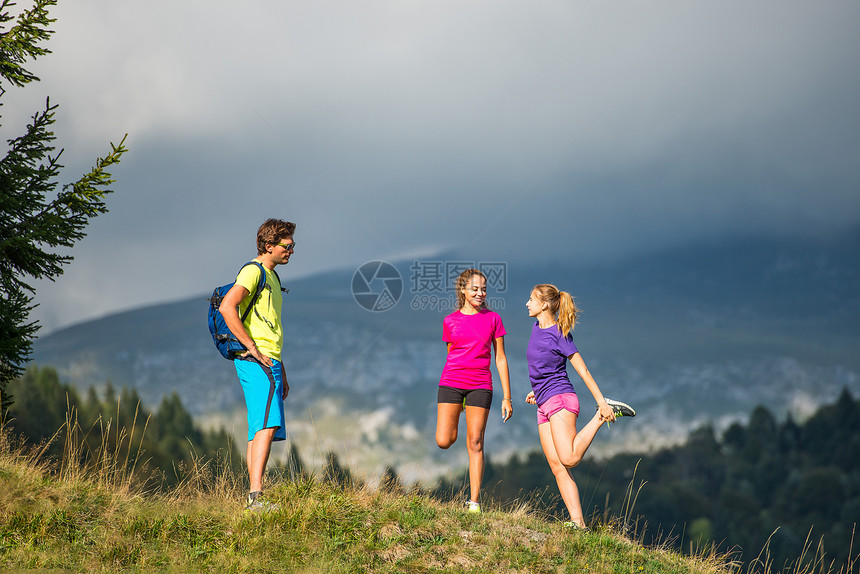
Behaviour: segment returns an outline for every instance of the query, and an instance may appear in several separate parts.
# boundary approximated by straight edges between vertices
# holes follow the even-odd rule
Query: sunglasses
[[[287,251],[294,252],[296,244],[295,240],[294,242],[290,244],[280,243],[276,244],[286,249]]]

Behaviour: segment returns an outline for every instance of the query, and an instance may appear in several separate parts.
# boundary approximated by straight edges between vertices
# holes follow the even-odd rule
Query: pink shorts
[[[537,425],[548,423],[551,416],[564,409],[578,416],[580,411],[580,405],[578,397],[576,393],[564,393],[555,395],[539,406],[537,410]]]

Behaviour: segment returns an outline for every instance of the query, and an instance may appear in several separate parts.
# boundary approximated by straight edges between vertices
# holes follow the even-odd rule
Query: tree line
[[[6,424],[11,432],[33,445],[43,445],[46,457],[58,459],[68,455],[67,442],[72,433],[77,436],[79,462],[85,466],[95,464],[100,452],[110,452],[114,459],[135,467],[137,480],[155,488],[168,488],[180,483],[200,461],[213,461],[218,468],[228,467],[239,475],[244,464],[243,457],[225,430],[206,431],[198,427],[176,393],[164,397],[156,410],[151,412],[144,406],[135,390],[124,388],[118,392],[109,381],[101,395],[91,386],[84,397],[73,386],[61,383],[55,368],[30,366],[23,375],[8,385],[15,398],[6,415]]]
[[[92,385],[83,397],[73,386],[61,382],[55,368],[32,365],[18,378],[8,385],[17,400],[7,410],[5,424],[12,433],[31,445],[42,445],[46,457],[58,460],[69,454],[66,444],[70,430],[78,435],[80,463],[85,466],[95,463],[99,453],[106,451],[135,470],[135,481],[157,489],[168,489],[177,485],[195,469],[207,463],[216,471],[231,470],[236,477],[244,477],[245,456],[225,429],[204,431],[196,424],[176,393],[165,396],[154,412],[145,408],[136,390],[125,388],[118,392],[109,381],[100,395]],[[318,476],[323,481],[337,484],[345,488],[361,488],[365,482],[340,462],[336,453],[329,452]],[[279,476],[290,480],[307,479],[316,474],[306,466],[296,446],[292,444],[284,461],[273,462],[268,471],[272,478]],[[387,467],[379,484],[388,489],[405,490],[393,467]]]

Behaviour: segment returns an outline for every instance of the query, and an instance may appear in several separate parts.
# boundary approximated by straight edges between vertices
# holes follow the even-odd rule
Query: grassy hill
[[[272,480],[266,498],[278,507],[267,513],[244,512],[241,502],[244,489],[231,471],[199,463],[177,489],[159,493],[136,485],[135,461],[117,460],[111,452],[102,452],[85,468],[75,462],[80,457],[74,444],[67,444],[66,454],[60,461],[43,461],[38,449],[15,444],[4,427],[0,431],[0,570],[23,570],[131,572],[151,571],[288,572],[469,572],[719,573],[739,571],[728,557],[700,551],[691,558],[662,547],[644,547],[635,526],[618,519],[595,520],[591,533],[573,532],[531,510],[526,503],[512,508],[489,508],[483,515],[469,515],[460,505],[444,504],[417,492],[346,487],[308,477]],[[845,572],[807,558],[794,572]],[[760,572],[771,570],[765,559],[746,570]]]

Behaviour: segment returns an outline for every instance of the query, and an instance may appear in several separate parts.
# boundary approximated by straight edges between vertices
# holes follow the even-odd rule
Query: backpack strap
[[[278,281],[278,282],[281,292],[288,294],[290,290],[283,287],[279,276],[276,270],[272,269],[274,270],[272,270],[276,277]]]
[[[251,261],[243,265],[240,270],[249,265],[255,265],[259,268],[261,275],[254,293],[251,300],[242,315],[241,318],[242,323],[244,323],[251,310],[254,308],[255,304],[266,284],[266,274],[262,265],[256,261]]]

